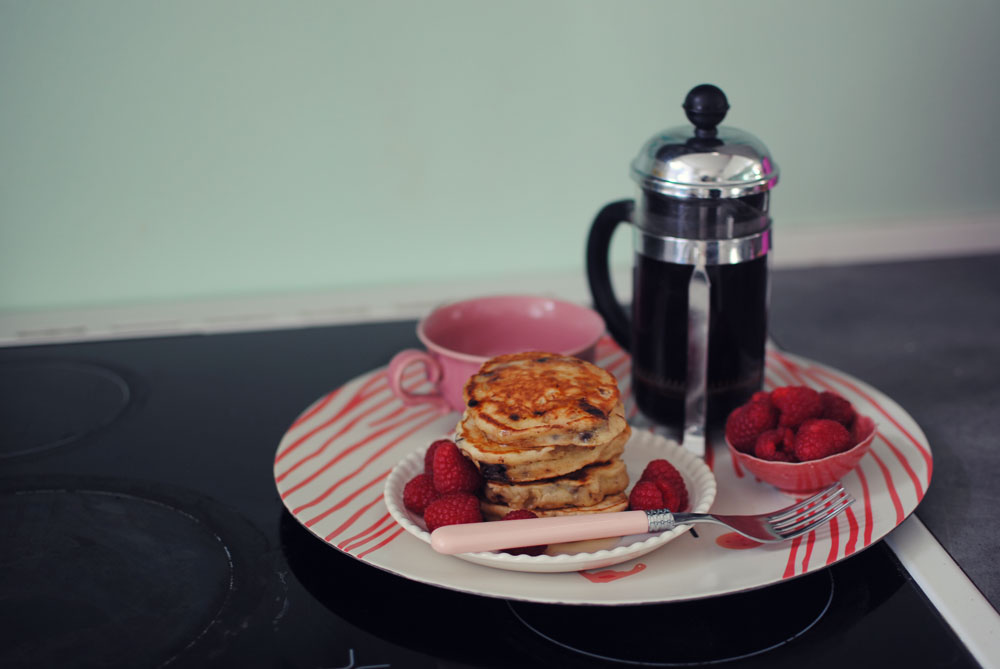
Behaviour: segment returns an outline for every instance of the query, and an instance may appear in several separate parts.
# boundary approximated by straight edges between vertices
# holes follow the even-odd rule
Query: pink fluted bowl
[[[876,434],[876,425],[871,418],[858,414],[856,420],[860,422],[858,432],[867,435],[858,443],[848,450],[820,459],[795,463],[765,460],[737,450],[726,440],[727,446],[731,454],[743,469],[749,472],[757,478],[776,487],[785,493],[804,496],[817,492],[840,479],[858,466],[861,460],[870,450]]]

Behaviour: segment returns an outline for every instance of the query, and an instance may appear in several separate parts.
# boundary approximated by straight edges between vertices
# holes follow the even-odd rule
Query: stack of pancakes
[[[529,509],[542,516],[625,510],[628,505],[626,468],[620,457],[631,434],[615,378],[607,371],[577,358],[541,352],[527,352],[500,356],[488,360],[463,388],[466,408],[456,431],[455,444],[474,462],[485,480],[481,507],[486,520],[500,519],[513,509]]]

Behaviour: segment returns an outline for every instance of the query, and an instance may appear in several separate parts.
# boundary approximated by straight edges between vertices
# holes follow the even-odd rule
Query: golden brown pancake
[[[494,440],[481,430],[475,416],[470,410],[465,413],[458,427],[457,432],[480,444],[481,450],[498,453],[509,453],[521,450],[540,450],[555,446],[599,446],[618,437],[622,432],[629,429],[624,413],[624,406],[620,401],[613,409],[607,421],[602,425],[582,433],[573,431],[563,432],[552,432],[544,435],[524,438],[511,437],[500,440]]]
[[[488,440],[503,443],[513,440],[536,440],[553,435],[585,435],[606,426],[613,411],[621,403],[616,379],[602,368],[577,358],[541,352],[526,352],[495,357],[487,361],[465,386],[466,415]]]
[[[562,476],[596,463],[607,462],[621,455],[632,432],[626,423],[623,430],[603,444],[575,444],[535,447],[524,446],[524,442],[503,445],[485,440],[479,431],[466,425],[461,426],[455,437],[456,445],[479,469],[485,479],[503,482],[515,482],[534,481]]]
[[[610,462],[591,465],[561,477],[521,483],[502,483],[488,480],[485,484],[483,493],[487,501],[516,508],[548,509],[572,506],[590,506],[596,504],[609,495],[621,493],[626,489],[629,481],[624,462],[616,458]]]
[[[589,506],[570,506],[551,509],[531,509],[538,517],[573,515],[588,513],[602,513],[628,510],[628,497],[623,493],[606,496],[600,503]],[[481,501],[480,505],[484,518],[489,521],[499,520],[516,507],[485,501]]]
[[[478,467],[486,482],[481,494],[481,507],[486,519],[501,519],[512,509],[529,509],[542,516],[621,511],[629,505],[624,492],[629,483],[626,468],[620,457],[631,434],[615,378],[607,371],[577,358],[542,352],[530,352],[499,356],[487,361],[463,388],[466,408],[455,433],[455,445]]]

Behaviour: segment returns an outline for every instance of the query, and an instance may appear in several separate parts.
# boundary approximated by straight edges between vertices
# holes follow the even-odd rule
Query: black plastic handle
[[[623,200],[610,203],[602,208],[593,222],[589,233],[586,254],[587,276],[595,308],[604,318],[608,331],[618,344],[626,351],[630,348],[631,340],[629,319],[624,309],[615,296],[611,281],[609,266],[609,252],[612,235],[619,224],[630,222],[634,206],[633,200]]]

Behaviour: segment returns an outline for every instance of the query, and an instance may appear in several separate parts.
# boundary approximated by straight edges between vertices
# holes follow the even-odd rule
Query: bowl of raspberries
[[[757,478],[791,494],[802,495],[817,491],[838,480],[855,468],[870,449],[876,432],[874,420],[857,412],[848,400],[833,391],[819,391],[807,386],[782,386],[769,392],[763,391],[755,393],[748,402],[732,411],[726,420],[725,433],[727,445],[738,463]]]

